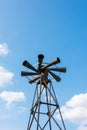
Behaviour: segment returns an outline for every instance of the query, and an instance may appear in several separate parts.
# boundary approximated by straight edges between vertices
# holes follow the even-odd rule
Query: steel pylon
[[[55,92],[53,86],[52,82],[50,79],[47,83],[44,79],[44,74],[42,74],[40,78],[40,79],[39,83],[36,83],[36,86],[33,99],[32,107],[31,107],[29,120],[27,130],[34,130],[32,129],[41,130],[54,130],[55,127],[55,130],[66,130],[63,118],[61,113],[59,104],[57,100]],[[59,116],[57,119],[56,114],[59,114]],[[33,126],[34,124],[34,128]]]

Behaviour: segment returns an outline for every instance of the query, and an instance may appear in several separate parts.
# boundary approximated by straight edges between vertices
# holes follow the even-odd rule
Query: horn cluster
[[[60,63],[60,59],[58,57],[49,63],[45,65],[43,65],[43,63],[44,55],[40,54],[38,56],[38,68],[37,69],[26,60],[23,62],[23,66],[27,67],[29,69],[33,71],[31,72],[21,71],[21,76],[35,76],[33,78],[29,80],[29,83],[34,83],[36,81],[40,80],[41,75],[43,74],[45,78],[43,79],[47,80],[48,78],[49,73],[58,83],[61,79],[59,76],[54,73],[53,72],[53,71],[65,73],[66,71],[66,67],[59,67],[61,68],[54,67],[56,68],[52,67],[54,68],[50,67],[59,63]]]

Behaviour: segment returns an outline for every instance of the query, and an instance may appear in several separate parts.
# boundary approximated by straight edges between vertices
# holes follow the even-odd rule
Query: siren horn
[[[62,79],[60,77],[53,73],[54,72],[49,71],[49,72],[56,81],[58,82]]]
[[[27,76],[38,75],[38,73],[31,72],[21,71],[21,76]]]
[[[58,63],[60,63],[60,59],[58,58],[55,59],[55,60],[48,64],[42,67],[41,69],[45,69],[50,66],[54,65]]]
[[[32,70],[37,72],[37,71],[26,59],[23,63],[23,67],[24,66]]]
[[[29,83],[32,83],[39,79],[41,76],[42,75],[39,75],[34,78],[29,80]]]
[[[44,55],[40,54],[38,56],[38,69],[41,69],[41,65],[43,61]]]
[[[66,71],[66,67],[62,67],[60,68],[48,68],[49,70],[61,72],[65,73]]]

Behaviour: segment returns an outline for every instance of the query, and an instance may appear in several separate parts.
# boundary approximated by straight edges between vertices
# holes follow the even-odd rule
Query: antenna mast
[[[35,130],[33,129],[40,130],[66,130],[66,129],[63,118],[61,112],[59,104],[57,100],[57,99],[52,82],[51,78],[55,79],[58,82],[62,79],[52,71],[58,72],[62,72],[65,73],[66,71],[66,67],[57,68],[53,67],[50,67],[59,63],[60,63],[60,59],[58,58],[49,63],[44,65],[43,63],[44,55],[40,54],[39,56],[38,54],[38,67],[37,69],[26,60],[23,62],[23,66],[27,67],[28,69],[32,70],[31,72],[21,71],[21,76],[33,76],[33,78],[29,80],[30,85],[31,84],[34,83],[36,84],[35,89],[33,100],[30,112],[29,120],[27,128],[27,130]],[[55,117],[57,111],[58,113],[58,118]]]

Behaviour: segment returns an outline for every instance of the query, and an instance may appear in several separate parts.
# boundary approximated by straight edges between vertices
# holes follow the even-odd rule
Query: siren
[[[62,79],[60,77],[53,73],[54,72],[49,71],[49,72],[56,81],[58,82]]]
[[[41,65],[43,61],[44,55],[40,54],[38,56],[38,69],[41,69]]]
[[[27,76],[38,75],[38,73],[31,72],[21,71],[21,76]]]
[[[57,58],[50,63],[42,67],[41,69],[46,69],[46,68],[56,64],[59,63],[60,63],[60,59],[58,58]]]
[[[62,67],[60,68],[48,68],[49,70],[61,72],[65,73],[66,71],[66,67]]]
[[[65,73],[66,71],[66,67],[61,67],[57,68],[59,67],[55,68],[57,67],[49,68],[52,66],[58,64],[56,63],[60,63],[60,59],[58,57],[49,63],[45,64],[47,65],[42,65],[44,57],[44,55],[43,54],[39,54],[38,57],[38,68],[37,69],[26,60],[23,62],[23,66],[24,66],[32,70],[31,72],[21,71],[21,76],[33,76],[33,78],[28,80],[30,81],[29,82],[30,84],[35,82],[40,79],[40,78],[43,73],[43,77],[45,77],[41,80],[46,81],[50,80],[49,79],[48,75],[50,74],[58,83],[61,79],[59,76],[52,72],[54,71],[58,72],[62,72]]]
[[[37,72],[37,71],[26,59],[23,63],[23,67],[24,66],[32,70]]]
[[[34,82],[40,78],[42,76],[40,75],[39,75],[34,78],[29,80],[29,82],[30,84]]]

